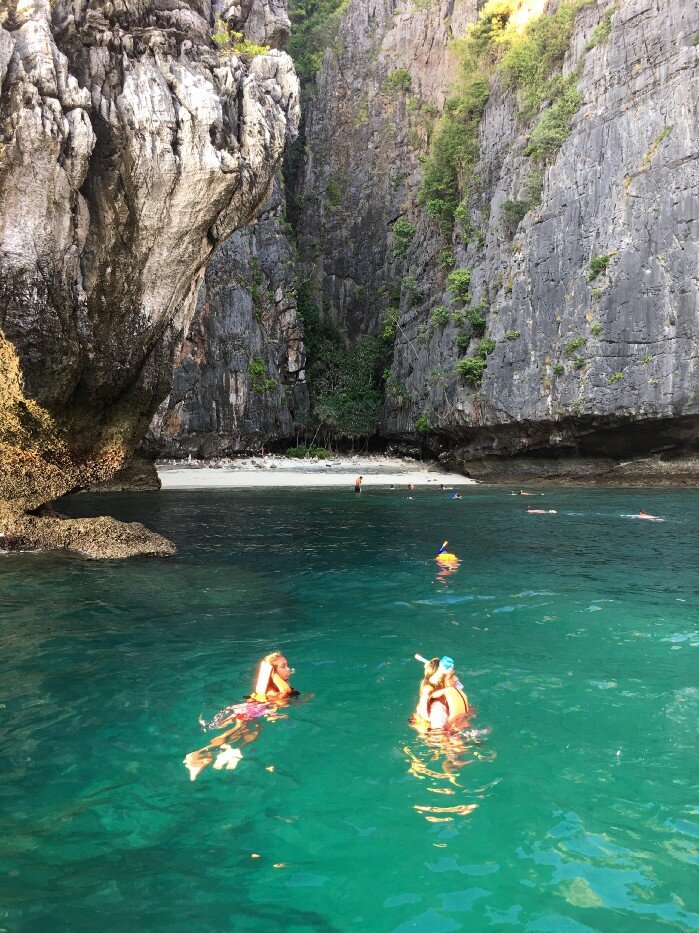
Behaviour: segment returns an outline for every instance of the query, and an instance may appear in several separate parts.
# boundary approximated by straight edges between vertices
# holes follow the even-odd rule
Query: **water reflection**
[[[424,732],[412,743],[403,747],[409,774],[426,783],[425,790],[432,793],[457,798],[451,805],[414,804],[412,808],[429,822],[451,822],[458,816],[467,816],[474,811],[488,794],[489,787],[475,786],[482,784],[482,780],[469,782],[464,772],[470,766],[479,762],[489,763],[495,760],[496,752],[483,743],[490,730],[469,728],[456,732],[447,732],[436,730]]]

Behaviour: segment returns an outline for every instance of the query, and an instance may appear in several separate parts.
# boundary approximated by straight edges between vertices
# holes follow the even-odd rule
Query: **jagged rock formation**
[[[222,16],[236,32],[245,32],[248,13],[253,41],[277,41],[288,32],[288,18],[260,0],[244,6],[209,0],[82,2],[75,0],[8,0],[0,10],[0,364],[0,500],[7,537],[16,515],[112,475],[141,439],[171,380],[173,353],[191,316],[206,262],[217,245],[250,220],[269,193],[287,139],[294,136],[298,122],[298,86],[290,59],[280,50],[256,55],[237,54],[233,41],[218,49],[211,39],[215,17]]]
[[[391,433],[411,432],[419,415],[462,448],[456,459],[463,464],[477,457],[536,451],[626,458],[674,443],[680,451],[692,437],[691,418],[699,412],[697,285],[697,158],[692,101],[696,102],[696,12],[682,4],[630,0],[612,14],[610,36],[588,51],[584,49],[600,19],[601,7],[591,5],[579,11],[564,71],[583,65],[578,85],[583,100],[566,141],[545,173],[541,202],[524,217],[512,238],[504,202],[520,197],[531,167],[525,155],[526,129],[517,122],[513,96],[495,85],[481,124],[481,162],[476,169],[484,188],[470,199],[473,220],[483,235],[467,245],[455,244],[456,266],[471,269],[471,302],[491,308],[485,336],[496,343],[477,391],[452,376],[458,354],[455,323],[425,339],[417,333],[431,306],[427,302],[405,316],[394,367],[396,381],[406,385],[411,405],[389,409],[386,428]],[[453,296],[433,285],[426,290],[432,305],[454,306]],[[435,240],[423,226],[411,247],[418,256],[425,240]],[[595,258],[607,264],[595,275]],[[666,419],[677,419],[674,433]],[[475,334],[468,353],[482,336]]]
[[[177,356],[170,393],[157,412],[143,446],[151,456],[208,458],[261,448],[268,440],[292,437],[294,416],[306,410],[308,401],[304,373],[305,358],[294,285],[295,268],[285,231],[283,190],[279,181],[258,219],[228,238],[209,265],[198,297],[196,313]]]
[[[397,303],[401,280],[407,272],[405,258],[393,256],[392,225],[400,218],[414,216],[421,175],[419,157],[424,154],[436,114],[442,109],[455,64],[446,47],[453,36],[461,34],[476,15],[476,0],[442,0],[429,5],[392,2],[388,0],[351,0],[341,21],[336,43],[328,49],[306,112],[305,129],[307,152],[299,188],[298,237],[303,270],[316,284],[320,308],[351,340],[363,333],[376,331],[386,308]]]
[[[489,460],[532,452],[548,457],[608,457],[597,472],[607,472],[613,462],[664,450],[672,457],[696,446],[698,416],[697,203],[696,119],[697,9],[678,0],[626,0],[620,4],[591,3],[578,10],[562,73],[575,73],[581,100],[568,137],[544,170],[539,201],[513,219],[511,206],[520,209],[533,164],[524,151],[538,113],[526,121],[518,117],[515,93],[494,76],[478,134],[479,159],[464,206],[468,220],[446,238],[417,201],[422,174],[419,163],[454,69],[446,43],[476,19],[475,3],[400,3],[351,0],[336,43],[326,56],[306,123],[307,148],[299,220],[303,265],[323,295],[323,310],[353,338],[364,330],[375,330],[385,309],[399,299],[400,312],[383,429],[384,436],[413,444],[417,438],[465,470],[493,478],[513,465]],[[454,372],[458,359],[472,355],[485,339],[488,362],[479,385]],[[469,295],[463,302],[447,287],[449,269],[470,271]],[[416,228],[410,243],[398,251],[390,229],[402,217]],[[471,327],[463,316],[467,307],[488,309],[484,328]],[[551,468],[530,463],[531,475],[567,475],[577,467]],[[682,461],[681,476],[697,479],[697,469]],[[665,471],[649,459],[648,473]],[[610,30],[598,30],[608,12]]]

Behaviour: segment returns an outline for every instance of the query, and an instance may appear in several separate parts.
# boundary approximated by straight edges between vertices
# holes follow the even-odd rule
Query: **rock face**
[[[207,458],[258,449],[268,441],[292,437],[294,416],[306,411],[308,401],[304,373],[305,360],[301,329],[298,321],[294,280],[295,267],[285,231],[283,190],[279,180],[258,219],[227,239],[209,265],[198,297],[196,313],[182,347],[177,354],[171,392],[158,410],[143,446],[151,456]]]
[[[352,0],[342,18],[336,44],[328,50],[305,115],[306,153],[299,192],[298,239],[304,273],[315,283],[321,309],[352,340],[364,332],[375,333],[387,308],[398,301],[401,279],[408,273],[404,257],[394,256],[393,225],[398,219],[414,219],[421,176],[419,157],[424,154],[436,116],[443,106],[455,63],[447,51],[447,43],[475,19],[476,0],[459,3],[449,0],[427,4],[394,3],[390,0]]]
[[[476,3],[402,3],[350,0],[335,47],[327,53],[307,120],[307,153],[301,190],[300,239],[304,269],[323,295],[323,309],[352,339],[362,331],[375,331],[388,306],[399,303],[400,313],[383,427],[385,437],[414,445],[416,438],[463,469],[497,475],[495,460],[519,455],[567,456],[573,473],[576,457],[626,459],[664,450],[667,458],[695,449],[699,419],[699,314],[697,304],[697,34],[699,15],[695,6],[676,0],[626,0],[620,4],[593,3],[578,9],[562,74],[574,74],[581,101],[567,138],[545,168],[538,202],[513,220],[507,206],[522,204],[533,166],[525,151],[538,112],[527,122],[518,117],[516,96],[494,75],[478,135],[479,160],[463,207],[468,220],[446,239],[418,202],[420,163],[455,69],[446,44],[476,19]],[[475,354],[485,339],[488,362],[479,385],[454,372],[458,359]],[[453,269],[470,272],[469,297],[458,301],[446,278]],[[410,242],[397,250],[391,227],[401,217],[415,228]],[[488,309],[484,328],[471,327],[465,315],[468,307]],[[530,475],[548,475],[533,463]]]
[[[289,56],[275,49],[255,56],[236,53],[232,38],[218,48],[211,39],[215,19],[222,16],[237,33],[246,31],[245,15],[250,15],[253,40],[276,42],[289,30],[285,12],[256,0],[248,8],[210,0],[122,0],[118,3],[62,0],[8,0],[0,11],[0,64],[2,132],[0,162],[0,501],[6,516],[34,508],[66,492],[90,485],[113,474],[140,440],[171,381],[173,354],[192,315],[205,264],[218,244],[250,220],[269,193],[287,139],[294,136],[298,123],[298,85]]]

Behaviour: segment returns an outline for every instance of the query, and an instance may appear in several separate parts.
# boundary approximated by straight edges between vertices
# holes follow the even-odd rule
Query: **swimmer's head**
[[[294,671],[294,669],[290,668],[287,658],[282,653],[277,651],[269,654],[263,658],[263,662],[271,665],[275,673],[287,682]]]

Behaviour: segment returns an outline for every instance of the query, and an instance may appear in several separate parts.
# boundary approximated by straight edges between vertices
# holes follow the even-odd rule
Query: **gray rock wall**
[[[545,174],[542,199],[511,234],[501,208],[506,199],[519,198],[532,164],[523,154],[528,130],[516,122],[513,96],[495,86],[481,125],[482,162],[476,170],[486,184],[469,202],[473,221],[484,232],[480,242],[456,246],[457,267],[470,268],[472,302],[487,301],[492,306],[485,335],[496,342],[478,392],[452,374],[458,356],[455,325],[425,334],[420,331],[434,305],[454,306],[449,293],[429,283],[427,301],[403,315],[394,364],[395,379],[406,386],[410,405],[388,405],[386,432],[409,433],[420,414],[447,437],[510,452],[544,444],[576,446],[578,435],[625,423],[697,414],[699,319],[697,301],[697,85],[696,8],[682,3],[628,0],[613,14],[611,36],[590,51],[584,49],[604,8],[592,5],[579,12],[565,70],[584,62],[578,86],[583,100],[570,134]],[[419,275],[424,249],[435,239],[425,224],[413,244],[411,269]],[[589,281],[589,263],[600,255],[610,256],[606,271]],[[474,335],[470,353],[481,337]]]
[[[415,3],[387,0],[350,0],[305,112],[305,153],[293,198],[299,254],[296,273],[312,282],[322,311],[353,341],[363,333],[376,333],[389,307],[399,305],[400,313],[382,428],[384,438],[414,449],[417,441],[464,469],[491,478],[506,469],[491,460],[525,454],[539,457],[532,475],[570,475],[563,459],[579,458],[579,474],[596,475],[626,457],[646,457],[644,470],[652,474],[656,457],[689,451],[696,445],[699,325],[697,303],[697,8],[680,0],[629,0],[592,3],[578,10],[563,73],[582,67],[577,83],[582,100],[567,139],[544,171],[541,199],[517,224],[506,215],[505,203],[523,198],[534,164],[523,152],[538,114],[527,123],[518,118],[515,95],[494,79],[479,134],[480,157],[467,203],[472,235],[446,239],[419,203],[422,163],[458,68],[448,43],[466,33],[482,5],[473,0],[437,0]],[[264,254],[288,253],[284,227],[259,225],[270,232],[266,248],[253,233],[238,235],[212,270],[169,397],[154,427],[169,454],[231,452],[290,434],[292,412],[305,409],[305,394],[284,362],[285,346],[301,352],[295,318],[279,329],[273,312],[256,321],[248,287],[251,257],[258,254],[266,277],[273,274]],[[463,302],[455,302],[447,286],[449,252],[457,268],[471,271],[470,304],[490,306],[484,333],[463,324]],[[279,386],[261,399],[240,377],[230,394],[228,372],[244,373],[246,361],[260,355]],[[495,342],[479,387],[454,372],[457,361],[476,352],[482,338]],[[412,223],[416,233],[406,250],[398,251],[391,230],[398,219]],[[610,34],[591,49],[588,42],[608,10],[612,10]],[[608,256],[607,268],[591,280],[590,261]],[[434,308],[446,308],[446,321],[433,318]],[[541,466],[553,454],[559,466]]]
[[[419,157],[426,152],[429,135],[443,103],[454,63],[447,52],[447,43],[475,17],[475,0],[442,0],[428,6],[382,0],[352,0],[343,17],[335,45],[328,50],[306,113],[306,157],[296,198],[299,203],[298,234],[303,273],[315,283],[323,312],[352,340],[362,333],[375,332],[388,307],[397,303],[401,279],[407,273],[404,259],[395,257],[391,228],[397,219],[416,221],[415,201],[421,180]],[[409,86],[399,84],[401,72],[409,74]]]
[[[177,356],[171,390],[153,420],[143,447],[150,456],[206,458],[259,449],[267,442],[293,436],[293,418],[306,410],[308,402],[304,371],[305,360],[301,329],[297,317],[294,283],[295,268],[285,226],[283,193],[279,181],[258,219],[228,239],[209,264],[197,301],[197,310]]]
[[[213,41],[214,22],[222,4],[208,0],[172,3],[155,0],[123,0],[115,4],[89,0],[6,0],[0,7],[0,437],[0,510],[22,511],[112,475],[144,435],[153,412],[167,392],[175,347],[192,315],[201,275],[216,246],[254,216],[268,195],[287,140],[294,137],[298,124],[298,83],[289,57],[277,49],[253,57]],[[288,17],[274,29],[274,7],[255,1],[254,10],[269,12],[255,17],[255,37],[267,22],[273,37],[288,28]],[[235,6],[225,12],[236,32],[244,30],[247,11]]]

